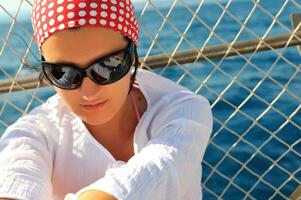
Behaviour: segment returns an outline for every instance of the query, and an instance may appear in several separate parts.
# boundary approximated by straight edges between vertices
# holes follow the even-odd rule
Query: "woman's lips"
[[[81,104],[81,105],[85,110],[92,111],[100,108],[104,106],[104,105],[108,100],[105,101],[97,103],[95,103]]]

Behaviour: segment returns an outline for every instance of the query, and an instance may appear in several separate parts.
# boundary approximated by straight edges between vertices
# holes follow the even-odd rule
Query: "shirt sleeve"
[[[6,130],[0,141],[0,197],[3,197],[21,200],[50,200],[52,191],[51,186],[52,162],[53,155],[51,152],[51,145],[42,133],[48,133],[49,130],[53,130],[46,126],[42,128],[38,128],[39,121],[33,120],[25,120],[21,119]]]
[[[209,102],[205,99],[200,97],[198,98],[192,98],[181,101],[177,101],[171,106],[162,111],[162,118],[160,118],[160,125],[155,135],[141,151],[130,159],[126,164],[107,170],[105,176],[87,187],[79,191],[76,195],[70,194],[65,197],[65,200],[75,199],[82,193],[89,190],[100,190],[108,193],[120,200],[152,200],[150,199],[163,200],[172,199],[174,200],[181,199],[188,190],[196,176],[200,176],[200,166],[212,129],[212,117]]]

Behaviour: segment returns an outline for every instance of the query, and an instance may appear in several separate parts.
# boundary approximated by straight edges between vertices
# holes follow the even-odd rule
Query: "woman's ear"
[[[131,77],[134,73],[134,69],[135,70],[133,65],[132,67],[131,65],[130,71]]]
[[[131,66],[131,70],[130,68],[132,74],[133,74],[135,70],[135,66]]]

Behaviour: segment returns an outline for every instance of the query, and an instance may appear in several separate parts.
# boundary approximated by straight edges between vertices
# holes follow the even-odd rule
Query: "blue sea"
[[[177,82],[188,68],[193,77],[187,75],[178,82],[199,94],[208,98],[211,104],[214,117],[214,127],[210,143],[205,154],[203,165],[203,176],[202,180],[204,199],[283,199],[290,196],[301,182],[301,111],[300,107],[301,99],[301,58],[296,46],[274,50],[220,59],[207,60],[196,63],[157,69],[153,71]],[[235,38],[239,41],[256,39],[257,37],[269,36],[288,33],[292,30],[291,19],[291,13],[301,13],[301,0],[261,0],[253,11],[254,2],[250,0],[239,1],[235,0],[228,6],[227,13],[221,8],[227,6],[227,1],[217,1],[220,5],[212,1],[206,1],[199,10],[196,1],[187,1],[189,9],[179,1],[171,12],[169,9],[172,1],[155,1],[154,5],[164,16],[168,15],[165,21],[151,6],[143,10],[143,4],[137,4],[136,13],[141,25],[138,52],[140,57],[172,52],[176,47],[180,50],[187,50],[232,42]],[[26,43],[30,43],[32,30],[29,17],[20,15],[8,40],[9,47],[0,50],[0,76],[2,81],[17,76],[29,75],[37,72],[25,67],[18,71],[24,53],[30,63],[37,65],[38,61],[30,52],[26,52],[26,45],[18,35],[22,36]],[[8,126],[24,114],[55,93],[52,88],[44,88],[0,95],[0,136]],[[7,37],[8,31],[11,25],[11,21],[0,17],[0,48],[4,45],[3,39]],[[34,55],[39,58],[38,52],[35,44],[31,44]],[[240,33],[241,23],[248,19],[244,30]],[[197,19],[190,23],[193,16],[190,11],[196,12]],[[208,28],[214,29],[215,34],[207,40],[210,35]],[[183,32],[186,39],[179,43]],[[159,43],[152,46],[153,37]],[[252,17],[247,17],[252,11]],[[239,38],[235,37],[240,32]],[[205,84],[200,88],[201,83]]]

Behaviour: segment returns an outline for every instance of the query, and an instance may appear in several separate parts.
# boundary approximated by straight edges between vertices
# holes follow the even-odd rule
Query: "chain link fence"
[[[145,68],[170,79],[192,90],[197,94],[203,95],[210,100],[214,118],[214,129],[203,162],[203,177],[202,182],[204,199],[286,199],[297,198],[298,194],[292,194],[301,183],[301,79],[300,56],[296,46],[301,44],[301,25],[296,15],[294,27],[292,26],[291,17],[293,13],[301,13],[301,0],[231,0],[225,1],[215,0],[174,0],[156,1],[146,0],[136,2],[136,13],[139,23],[140,37],[138,45],[141,67]],[[32,70],[39,62],[39,54],[33,39],[29,12],[21,12],[30,10],[33,0],[15,0],[14,9],[10,10],[4,0],[0,4],[0,124],[1,134],[9,125],[54,94],[53,88],[38,82],[39,69]]]

